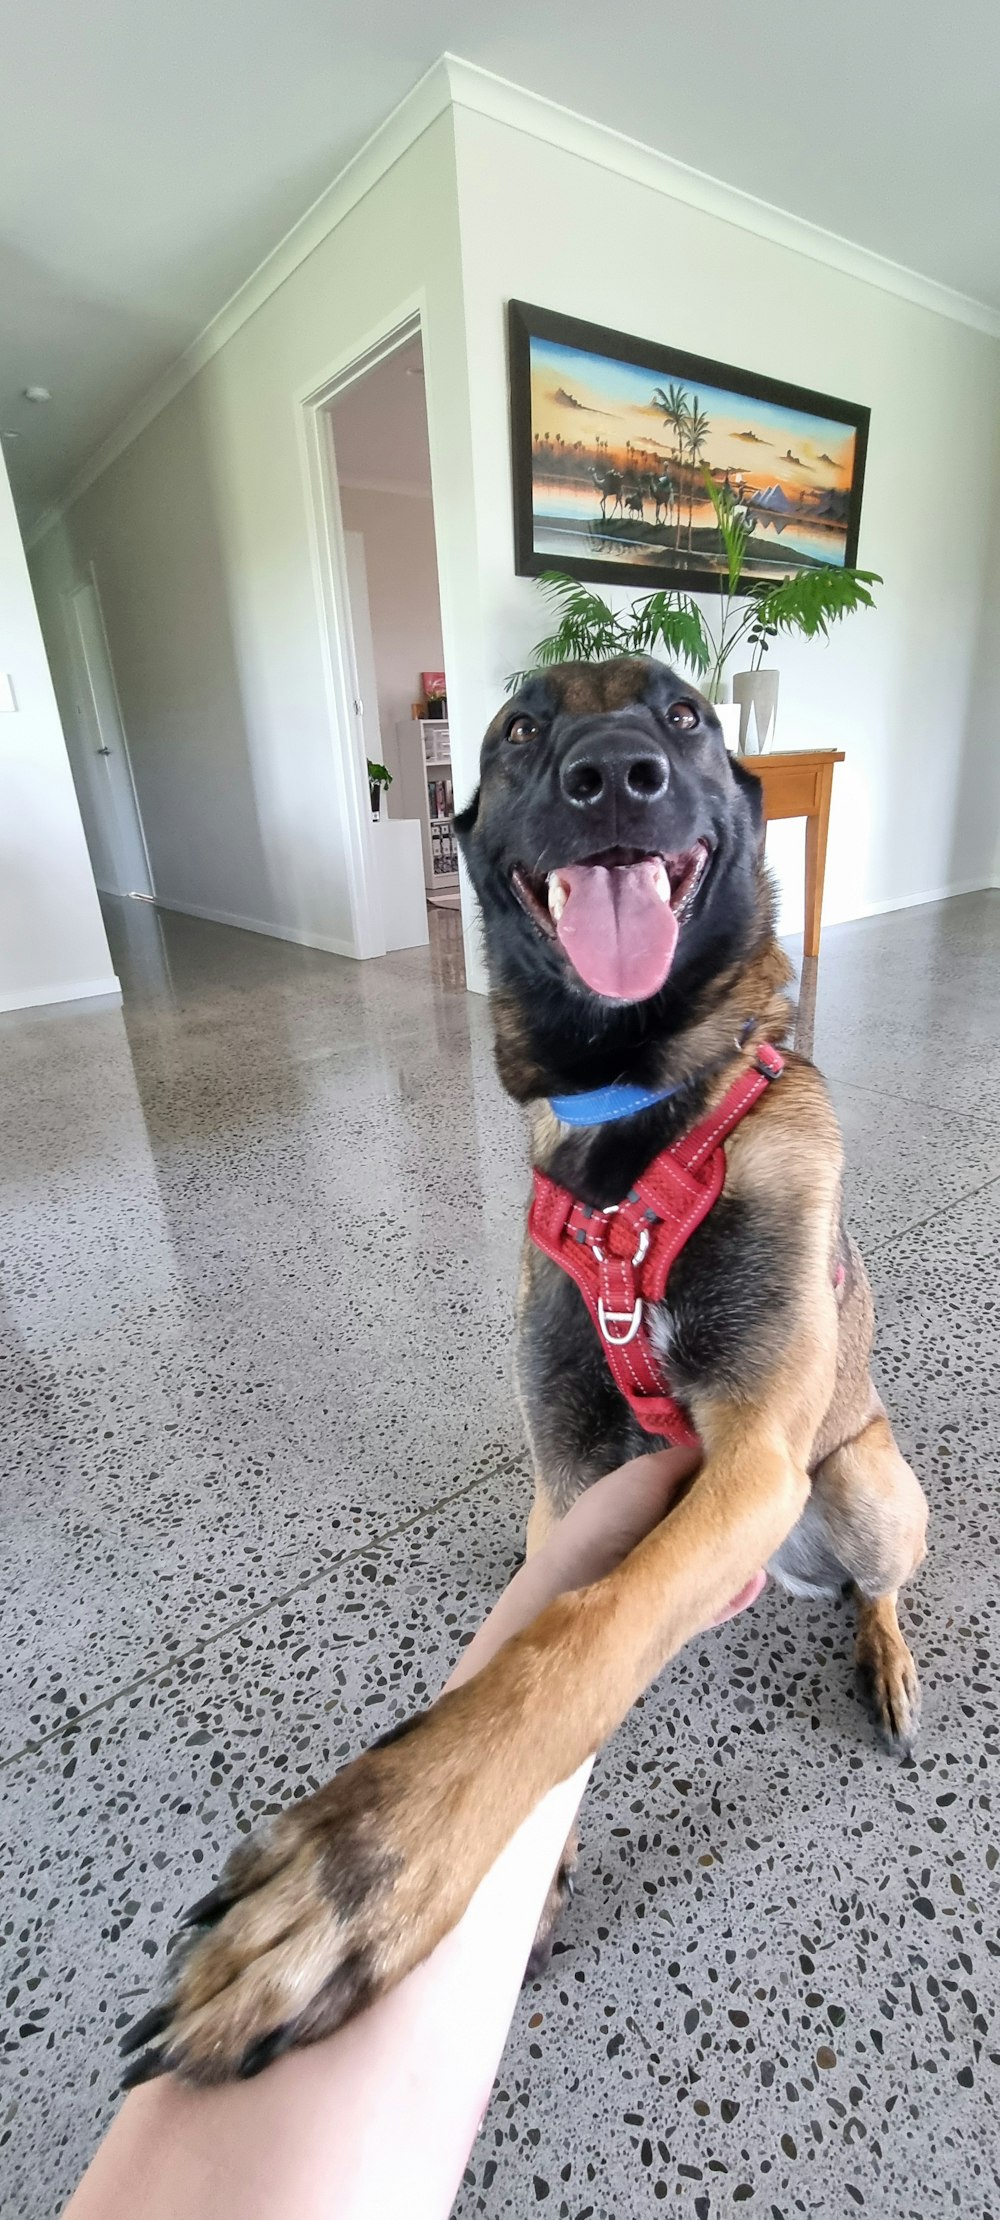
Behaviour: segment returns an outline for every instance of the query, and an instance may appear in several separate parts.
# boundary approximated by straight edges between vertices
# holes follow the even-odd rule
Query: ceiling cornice
[[[443,59],[454,105],[467,107],[699,209],[936,313],[1000,339],[1000,310],[743,191],[460,58],[447,54]]]
[[[442,113],[453,105],[496,120],[887,292],[994,338],[1000,338],[1000,311],[691,167],[617,131],[453,55],[445,54],[429,69],[325,191],[76,474],[58,505],[45,512],[25,538],[31,548],[259,309]]]

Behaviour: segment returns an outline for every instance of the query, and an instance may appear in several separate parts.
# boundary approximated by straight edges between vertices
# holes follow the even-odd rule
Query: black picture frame
[[[657,562],[652,541],[649,555],[611,557],[603,550],[593,555],[537,547],[530,345],[535,338],[653,373],[659,382],[676,380],[697,393],[698,386],[844,425],[855,432],[853,469],[849,491],[823,496],[838,503],[836,523],[821,519],[843,547],[842,562],[847,568],[856,565],[870,415],[867,407],[512,299],[507,314],[515,563],[516,574],[536,577],[552,569],[586,581],[674,588],[690,592],[722,592],[724,582],[717,565],[712,569],[706,552],[700,562],[683,562],[684,549]],[[779,552],[781,530],[793,528],[787,519],[764,513],[761,493],[761,535],[760,564],[764,548],[764,531],[771,527]],[[815,559],[800,555],[784,569],[747,566],[747,575],[781,577]],[[635,516],[625,525],[624,510],[621,523],[634,534],[641,528]],[[582,538],[583,525],[564,528]],[[800,461],[789,443],[787,461]],[[591,536],[598,528],[594,519],[585,526]],[[601,529],[601,540],[615,539]]]

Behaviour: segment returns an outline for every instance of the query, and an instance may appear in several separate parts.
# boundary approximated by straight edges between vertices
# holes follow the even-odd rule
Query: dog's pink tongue
[[[662,900],[653,881],[663,869],[656,858],[645,858],[631,865],[574,864],[561,868],[558,875],[568,891],[565,907],[556,927],[557,937],[577,972],[594,992],[608,998],[629,1002],[647,999],[658,991],[669,973],[678,936],[678,923],[669,903]]]

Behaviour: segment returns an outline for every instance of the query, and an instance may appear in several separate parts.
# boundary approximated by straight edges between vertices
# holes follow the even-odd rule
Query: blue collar
[[[615,1083],[603,1088],[550,1098],[550,1108],[561,1123],[573,1127],[591,1127],[633,1116],[669,1099],[679,1091],[677,1086],[655,1091],[627,1083]]]

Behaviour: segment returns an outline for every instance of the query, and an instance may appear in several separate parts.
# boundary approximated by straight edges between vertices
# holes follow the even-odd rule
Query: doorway
[[[386,863],[392,874],[392,907],[413,897],[405,942],[388,936],[404,928],[402,916],[387,924],[387,947],[427,939],[427,908],[459,910],[457,853],[453,829],[453,799],[422,344],[418,323],[396,333],[381,353],[323,403],[343,539],[346,598],[357,690],[353,706],[366,763],[382,767],[389,782],[372,795],[373,876],[385,892]],[[411,895],[403,895],[399,873]]]
[[[74,765],[82,791],[80,797],[96,884],[106,893],[151,899],[155,893],[96,581],[91,577],[64,596],[77,738]]]

